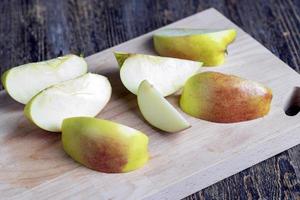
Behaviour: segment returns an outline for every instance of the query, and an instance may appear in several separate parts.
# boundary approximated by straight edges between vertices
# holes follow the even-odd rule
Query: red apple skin
[[[232,75],[228,75],[216,72],[203,72],[205,73],[196,74],[187,81],[184,87],[180,101],[180,105],[183,111],[195,117],[212,122],[225,123],[240,122],[254,119],[262,117],[269,113],[272,97],[272,90],[258,83]]]
[[[127,161],[128,155],[124,152],[128,152],[128,146],[123,144],[124,143],[117,139],[104,137],[100,137],[91,139],[90,137],[84,137],[80,139],[80,144],[83,148],[83,157],[85,161],[86,166],[92,169],[103,172],[108,173],[119,173],[123,171],[123,167],[127,164],[128,160]]]
[[[146,164],[149,158],[148,147],[148,137],[143,133],[137,130],[121,124],[106,120],[89,117],[73,117],[64,119],[62,127],[62,140],[63,148],[68,155],[76,161],[91,169],[102,172],[109,173],[122,173],[132,171],[142,167]]]

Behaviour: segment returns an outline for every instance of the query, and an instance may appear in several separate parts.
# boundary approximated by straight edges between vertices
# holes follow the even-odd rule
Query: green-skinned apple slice
[[[53,132],[59,132],[61,129],[62,120],[69,117],[86,116],[94,117],[102,110],[109,100],[111,95],[111,86],[107,78],[101,75],[88,73],[77,78],[63,82],[48,88],[39,93],[34,97],[30,101],[25,107],[24,111],[26,116],[34,123],[42,129]]]
[[[146,120],[152,125],[157,128],[166,132],[177,132],[181,131],[190,127],[190,125],[174,107],[163,97],[157,89],[146,80],[145,80],[140,84],[137,95],[138,105],[142,114]]]
[[[83,58],[75,55],[65,55],[67,56],[60,57],[53,59],[45,61],[27,64],[12,68],[4,73],[1,79],[5,89],[11,97],[22,104],[26,104],[31,98],[44,89],[48,87],[57,83],[75,78],[84,74],[87,72],[87,64]]]
[[[120,74],[121,80],[125,87],[132,93],[137,94],[138,88],[140,84],[143,80],[147,80],[156,86],[163,96],[167,96],[172,94],[182,88],[185,82],[188,78],[196,73],[198,73],[203,63],[179,59],[139,54],[132,54],[117,52],[115,52],[116,59],[120,65]]]
[[[128,172],[142,167],[149,159],[148,150],[148,137],[141,132],[132,128],[110,121],[87,117],[76,117],[72,118],[68,118],[63,121],[62,130],[62,142],[65,152],[73,158],[73,159],[89,168],[102,172],[113,173]]]
[[[214,66],[219,65],[224,63],[225,59],[225,55],[227,51],[227,46],[235,40],[237,33],[235,29],[228,29],[218,30],[210,29],[212,30],[202,29],[192,29],[177,28],[173,29],[166,29],[160,30],[154,33],[153,42],[154,40],[154,46],[157,53],[162,56],[166,56],[203,62],[205,66]]]

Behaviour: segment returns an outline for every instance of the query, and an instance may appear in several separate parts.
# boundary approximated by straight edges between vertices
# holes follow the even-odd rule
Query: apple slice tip
[[[114,51],[114,55],[120,68],[121,68],[125,61],[131,54],[129,53],[124,52],[120,51]]]

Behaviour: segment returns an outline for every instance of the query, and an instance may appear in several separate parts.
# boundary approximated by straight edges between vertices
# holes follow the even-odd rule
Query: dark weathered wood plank
[[[78,54],[82,53],[87,56],[140,35],[213,6],[259,41],[290,66],[300,73],[300,0],[287,0],[283,1],[275,0],[256,1],[240,0],[188,0],[184,1],[178,0],[169,1],[151,0],[111,0],[107,1],[87,0],[2,0],[0,4],[0,74],[11,67],[29,62],[47,59],[71,52]],[[187,199],[300,199],[300,145],[293,148],[196,193],[186,198]]]

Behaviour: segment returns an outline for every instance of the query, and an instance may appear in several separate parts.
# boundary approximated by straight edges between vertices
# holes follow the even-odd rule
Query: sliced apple
[[[72,79],[84,74],[87,72],[87,64],[83,58],[75,55],[65,55],[67,56],[60,57],[53,59],[41,62],[27,64],[12,68],[4,73],[1,79],[4,87],[10,96],[17,101],[23,104],[25,104],[35,95],[42,90],[50,86],[66,80]]]
[[[163,97],[157,89],[146,80],[145,80],[140,84],[137,95],[138,105],[143,116],[150,124],[159,129],[168,132],[177,132],[181,131],[190,127],[190,125],[174,107]]]
[[[180,100],[180,106],[184,112],[198,118],[213,122],[228,123],[244,121],[259,118],[264,116],[269,113],[272,97],[272,90],[254,81],[248,80],[232,75],[228,75],[216,72],[203,72],[205,73],[200,73],[189,78],[184,87]]]
[[[76,117],[74,118],[68,118],[63,121],[62,130],[62,142],[65,152],[73,158],[73,159],[89,168],[103,172],[111,173],[128,172],[142,167],[149,160],[148,149],[148,137],[141,132],[132,128],[116,123],[110,121],[87,117]]]
[[[123,83],[126,88],[132,93],[137,94],[138,88],[141,82],[146,79],[156,86],[163,96],[167,96],[172,94],[182,88],[186,80],[191,76],[199,71],[201,67],[202,63],[198,62],[184,60],[172,58],[139,54],[132,54],[116,52],[115,54],[118,61],[121,66],[120,72],[120,76]]]
[[[31,99],[29,103],[25,107],[24,111],[26,116],[34,123],[41,128],[48,131],[57,132],[61,131],[61,126],[63,119],[70,117],[83,116],[87,116],[94,117],[102,110],[109,100],[111,95],[111,86],[107,78],[101,75],[88,73],[75,79],[66,81],[50,87],[44,90]]]
[[[179,28],[175,29],[165,29],[155,32],[154,37],[154,46],[157,53],[162,56],[166,56],[203,62],[205,66],[213,66],[223,64],[225,59],[225,55],[227,51],[227,46],[235,40],[237,34],[235,29],[214,30],[196,29],[182,29]]]

